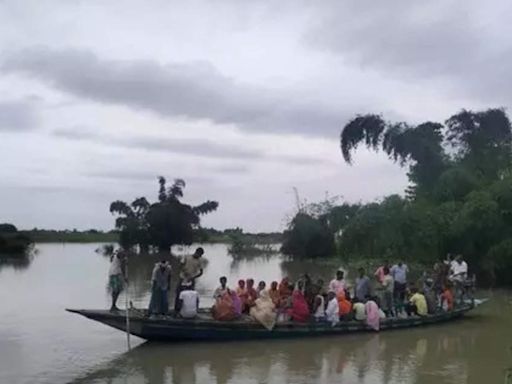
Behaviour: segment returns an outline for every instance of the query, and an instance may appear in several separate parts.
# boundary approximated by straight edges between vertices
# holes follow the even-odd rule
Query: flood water
[[[479,296],[491,297],[490,301],[462,321],[431,327],[370,334],[283,341],[177,344],[146,343],[132,336],[132,352],[127,352],[125,334],[74,314],[65,312],[63,308],[107,308],[109,304],[106,288],[108,259],[94,252],[99,244],[40,244],[34,257],[21,263],[0,262],[0,384],[33,383],[234,383],[357,383],[366,384],[389,383],[454,383],[507,383],[508,368],[512,366],[512,297],[509,291],[480,292]],[[275,280],[285,274],[293,277],[306,271],[315,276],[325,276],[331,272],[329,268],[316,266],[310,263],[296,263],[284,261],[278,256],[235,261],[227,254],[225,245],[204,245],[209,263],[198,284],[204,305],[208,305],[219,276],[226,275],[232,285],[240,278]],[[129,297],[135,307],[145,307],[149,301],[150,275],[155,260],[149,257],[130,258],[129,272],[130,276]],[[124,297],[120,297],[120,306],[124,306]]]

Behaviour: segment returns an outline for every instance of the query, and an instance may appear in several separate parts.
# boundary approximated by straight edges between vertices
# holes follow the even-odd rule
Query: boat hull
[[[341,322],[334,327],[324,323],[298,323],[290,322],[277,324],[273,330],[269,331],[255,322],[246,320],[242,321],[222,322],[205,319],[186,320],[169,317],[155,319],[146,317],[140,311],[130,311],[130,324],[129,333],[147,340],[158,341],[221,341],[310,337],[337,335],[341,334],[373,331],[363,322],[353,321]],[[450,312],[442,312],[424,317],[414,317],[403,319],[386,319],[381,321],[381,331],[431,325],[459,319],[467,312],[472,309],[473,305],[467,305]],[[115,313],[103,310],[82,310],[68,309],[68,311],[80,314],[88,318],[126,332],[126,313],[122,311]]]

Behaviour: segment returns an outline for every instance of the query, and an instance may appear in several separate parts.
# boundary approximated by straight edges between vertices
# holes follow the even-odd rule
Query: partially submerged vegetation
[[[81,231],[75,229],[71,230],[50,230],[33,228],[34,229],[21,232],[33,240],[34,243],[56,242],[69,243],[78,243],[101,242],[118,242],[119,234],[117,231],[104,231],[92,229]]]
[[[15,255],[20,254],[24,254],[32,243],[32,241],[26,234],[20,233],[14,225],[8,223],[0,224],[0,253],[4,254]]]
[[[431,263],[450,253],[462,253],[474,271],[492,281],[502,284],[511,283],[508,277],[512,271],[512,131],[508,117],[502,109],[491,109],[481,112],[463,111],[449,118],[444,124],[428,122],[414,126],[404,123],[390,123],[375,115],[358,116],[346,125],[341,134],[341,151],[346,162],[352,164],[352,152],[362,143],[371,149],[385,152],[391,160],[408,169],[409,186],[403,196],[392,195],[375,202],[364,204],[323,205],[326,209],[318,211],[299,210],[285,234],[283,251],[301,257],[328,257],[336,254],[352,260],[389,257]],[[331,245],[336,239],[337,247],[334,252]]]

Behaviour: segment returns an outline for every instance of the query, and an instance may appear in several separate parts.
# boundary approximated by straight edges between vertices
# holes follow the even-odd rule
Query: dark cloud
[[[324,136],[337,134],[344,115],[337,110],[332,110],[319,103],[313,104],[299,101],[299,95],[280,92],[274,89],[261,89],[241,83],[220,73],[217,69],[207,62],[162,65],[153,61],[122,61],[104,60],[88,51],[70,49],[57,51],[46,49],[32,49],[20,51],[5,58],[1,68],[6,72],[19,72],[27,74],[50,84],[56,88],[74,95],[99,102],[125,105],[135,109],[148,110],[163,116],[174,117],[183,117],[195,120],[206,119],[221,124],[234,124],[241,129],[262,132],[292,133]]]
[[[361,67],[375,69],[403,80],[421,82],[436,78],[447,83],[443,90],[450,88],[455,91],[470,92],[473,97],[478,97],[487,102],[510,102],[512,81],[508,73],[512,63],[512,41],[506,37],[512,32],[508,18],[512,8],[512,3],[494,2],[492,6],[487,3],[472,1],[417,2],[400,0],[389,3],[370,4],[366,2],[332,2],[321,10],[316,24],[304,36],[309,47],[326,50],[339,55],[345,61]]]
[[[26,101],[0,101],[0,132],[4,131],[17,132],[30,130],[36,128],[38,121],[36,110],[32,102],[30,100]]]

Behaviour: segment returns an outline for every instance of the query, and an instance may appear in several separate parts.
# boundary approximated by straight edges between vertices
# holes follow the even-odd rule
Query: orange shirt
[[[346,299],[344,294],[339,294],[337,297],[338,302],[339,306],[339,312],[340,316],[348,314],[352,311],[352,303]]]

